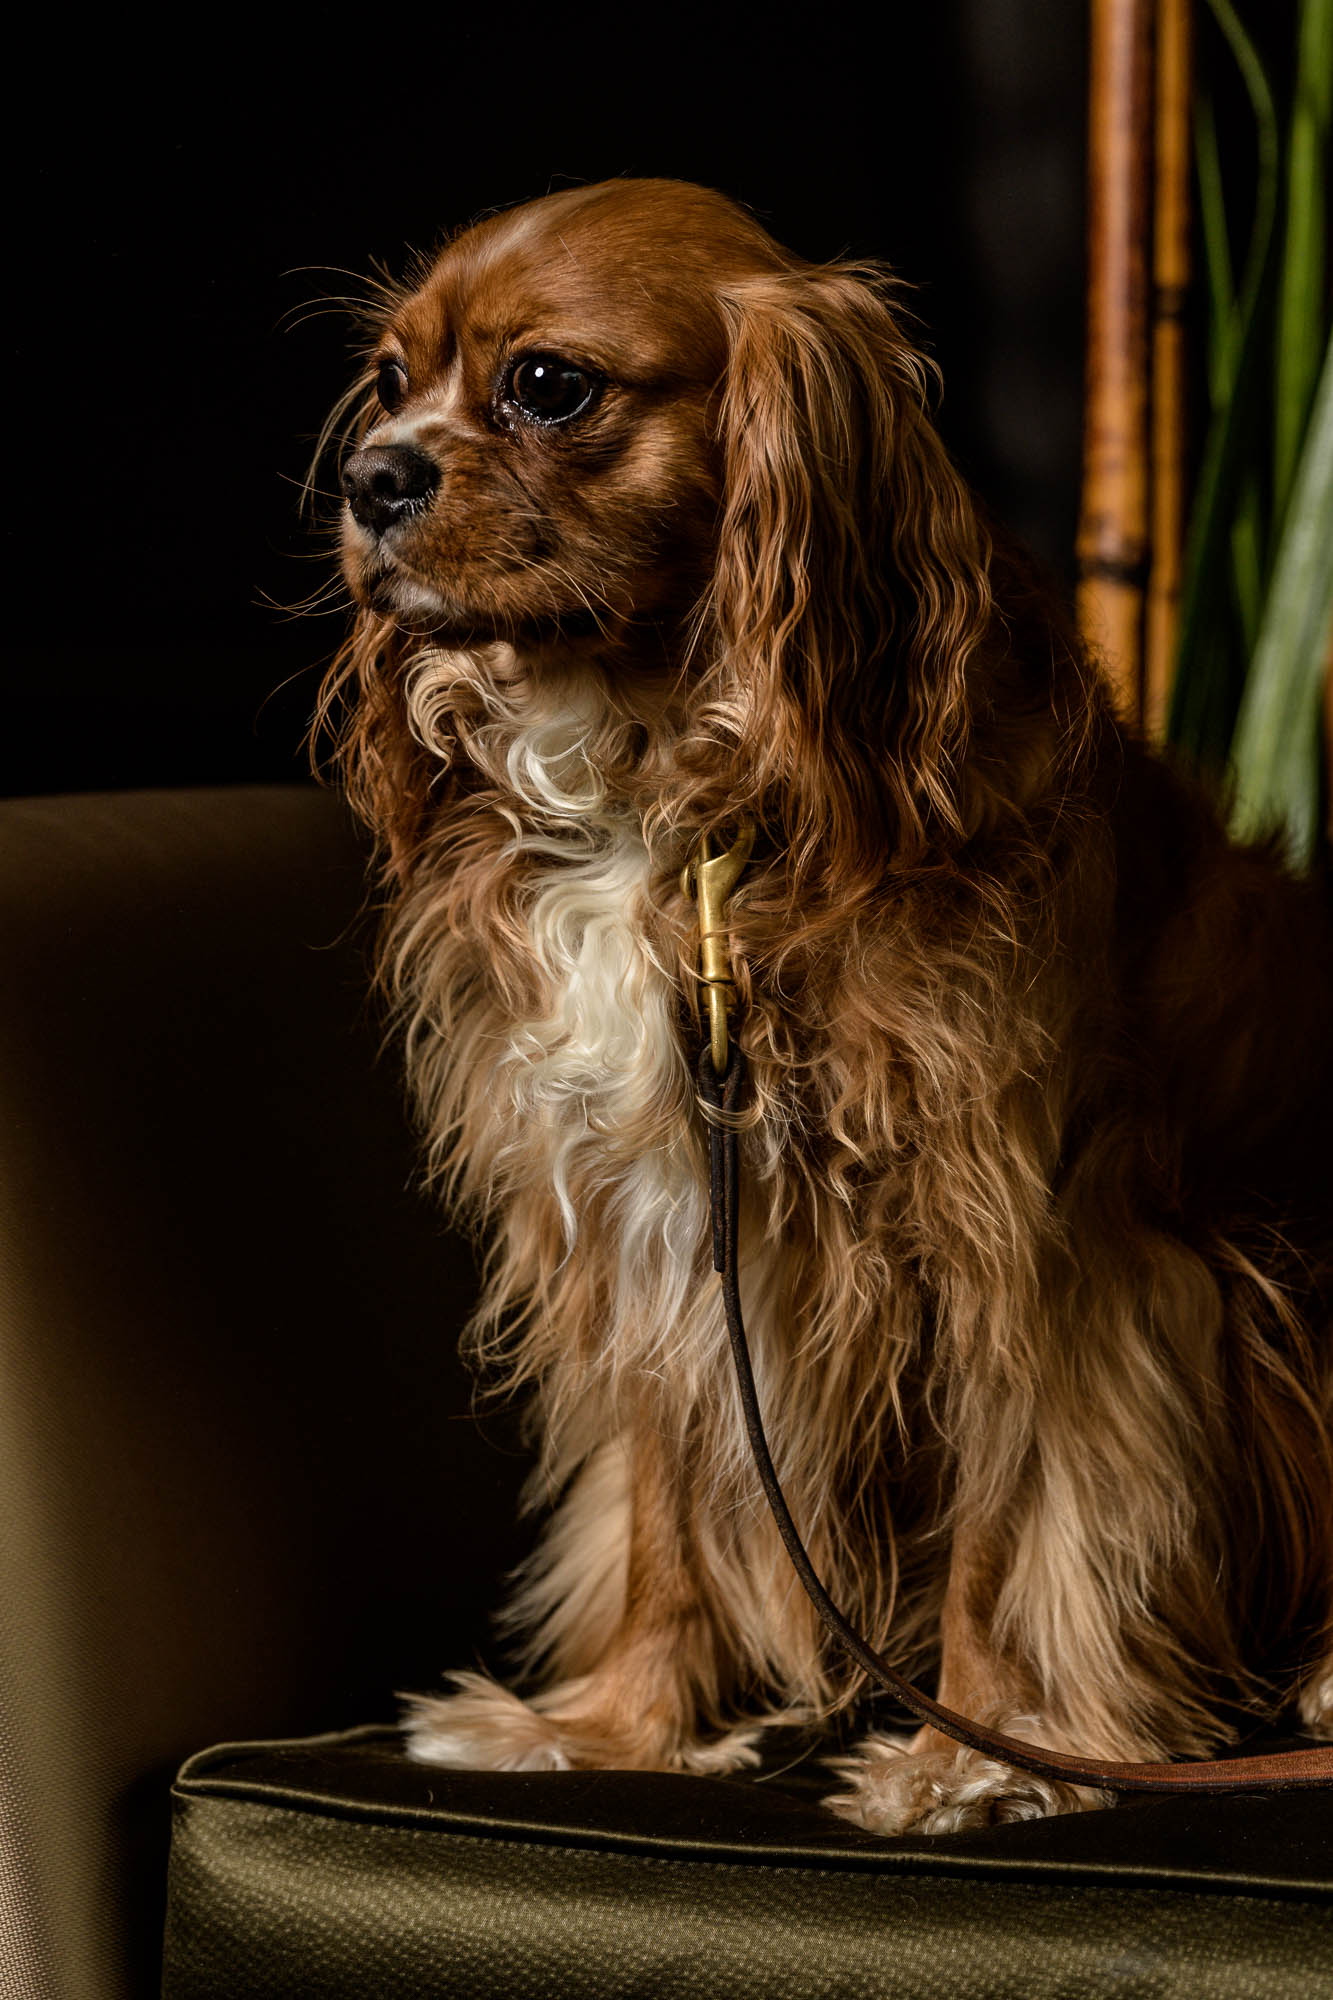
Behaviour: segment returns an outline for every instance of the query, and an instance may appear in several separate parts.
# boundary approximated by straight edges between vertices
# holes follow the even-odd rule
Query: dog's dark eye
[[[589,408],[600,381],[589,371],[559,357],[551,355],[533,355],[519,360],[510,370],[506,388],[506,400],[531,420],[547,424],[564,422]]]
[[[379,402],[385,412],[391,414],[398,409],[406,397],[409,385],[407,371],[401,361],[387,357],[379,363],[376,382],[376,391]]]

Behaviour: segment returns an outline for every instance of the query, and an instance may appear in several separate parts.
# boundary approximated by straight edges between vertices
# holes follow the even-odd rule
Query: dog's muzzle
[[[351,454],[341,468],[341,485],[356,524],[381,537],[393,524],[425,508],[439,485],[440,471],[432,460],[409,445],[365,447]]]

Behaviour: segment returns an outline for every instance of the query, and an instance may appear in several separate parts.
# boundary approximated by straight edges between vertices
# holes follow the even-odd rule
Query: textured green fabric
[[[1333,1990],[1333,1825],[1318,1795],[1279,1799],[1144,1799],[1101,1813],[934,1840],[876,1840],[821,1811],[817,1769],[754,1782],[635,1773],[452,1774],[409,1764],[388,1732],[364,1731],[301,1743],[223,1747],[190,1761],[176,1786],[163,2000],[379,1996],[707,1996],[1016,1996],[1198,1996],[1198,2000],[1303,2000]]]

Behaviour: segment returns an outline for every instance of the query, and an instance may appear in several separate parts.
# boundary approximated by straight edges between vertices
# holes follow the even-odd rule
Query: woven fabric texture
[[[976,1996],[1197,1996],[1197,2000],[1302,2000],[1333,1989],[1333,1836],[1317,1794],[1303,1799],[1147,1800],[1071,1820],[1036,1822],[935,1841],[876,1841],[821,1812],[812,1770],[761,1783],[626,1773],[489,1774],[436,1772],[407,1763],[389,1734],[368,1731],[302,1744],[230,1747],[191,1761],[177,1784],[163,2000],[380,1996],[598,1996],[791,1996]]]

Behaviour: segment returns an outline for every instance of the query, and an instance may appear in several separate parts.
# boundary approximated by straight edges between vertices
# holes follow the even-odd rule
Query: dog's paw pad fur
[[[678,1769],[698,1775],[723,1775],[735,1770],[758,1765],[762,1759],[757,1745],[762,1732],[762,1726],[733,1728],[717,1738],[685,1746],[679,1753]]]
[[[876,1734],[865,1739],[856,1755],[830,1762],[850,1788],[824,1800],[828,1808],[865,1829],[883,1835],[911,1833],[932,1835],[978,1829],[1004,1823],[1091,1809],[1111,1803],[1110,1794],[1025,1773],[963,1746],[920,1748],[920,1739]],[[1032,1725],[1033,1740],[1039,1740],[1038,1728]]]
[[[599,1723],[596,1709],[587,1699],[588,1683],[573,1681],[526,1702],[480,1673],[458,1672],[450,1676],[452,1694],[405,1697],[402,1725],[409,1756],[417,1761],[460,1769],[545,1771],[578,1768],[666,1768],[702,1775],[718,1775],[760,1763],[759,1742],[765,1723],[741,1724],[712,1739],[669,1743],[646,1738],[629,1741]]]
[[[407,1697],[401,1721],[409,1756],[418,1761],[459,1769],[515,1770],[563,1770],[573,1763],[558,1726],[497,1683],[478,1673],[460,1672],[450,1676],[454,1692],[436,1697]]]
[[[1302,1690],[1299,1704],[1302,1721],[1307,1731],[1319,1739],[1333,1741],[1333,1658],[1324,1663]]]

